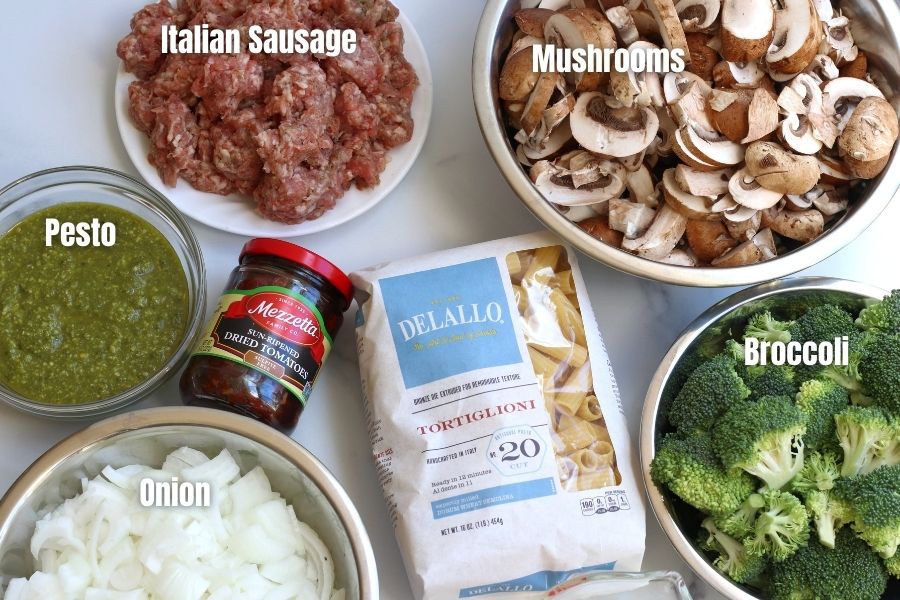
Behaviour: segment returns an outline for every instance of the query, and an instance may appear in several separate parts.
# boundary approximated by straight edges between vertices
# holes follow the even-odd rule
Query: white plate
[[[118,129],[127,153],[138,171],[148,184],[173,202],[184,214],[197,221],[219,230],[252,237],[295,237],[323,231],[340,225],[364,213],[386,197],[403,179],[415,161],[424,144],[431,117],[433,97],[433,81],[426,53],[421,40],[409,20],[402,14],[397,18],[404,31],[405,42],[404,53],[418,75],[420,84],[414,95],[411,112],[415,124],[412,140],[388,152],[389,161],[376,187],[364,190],[352,187],[338,200],[333,208],[317,219],[294,225],[283,224],[265,219],[257,213],[252,199],[240,194],[225,196],[197,191],[181,178],[175,188],[167,187],[147,158],[150,148],[149,138],[136,127],[130,115],[127,89],[135,77],[120,64],[115,87],[115,106]]]

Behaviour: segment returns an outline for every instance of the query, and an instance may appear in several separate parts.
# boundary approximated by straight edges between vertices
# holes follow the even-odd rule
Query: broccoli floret
[[[849,521],[851,512],[847,504],[828,491],[812,490],[805,495],[805,505],[810,516],[814,522],[820,543],[829,548],[835,548],[835,533]]]
[[[809,538],[809,516],[804,506],[798,498],[792,494],[776,490],[770,490],[763,493],[764,505],[756,519],[751,532],[744,541],[748,551],[752,555],[769,557],[776,562],[785,560],[806,544]]]
[[[895,555],[900,544],[900,465],[885,466],[865,475],[838,480],[832,493],[839,500],[843,501],[849,509],[852,527],[854,531],[884,558],[890,558]]]
[[[803,439],[807,450],[823,450],[836,449],[837,445],[834,415],[847,407],[849,403],[849,394],[843,387],[831,381],[811,380],[802,384],[795,398],[796,404],[807,420],[807,431]]]
[[[892,447],[891,441],[895,435],[895,425],[891,423],[884,412],[876,408],[854,406],[850,406],[835,416],[837,438],[843,451],[843,465],[841,471],[842,477],[852,477],[861,473],[871,472],[883,464],[884,459],[882,453],[884,449]]]
[[[764,397],[755,402],[743,401],[730,408],[717,423],[713,433],[714,448],[727,469],[742,469],[762,480],[770,490],[780,490],[794,478],[803,466],[804,452],[802,437],[806,431],[805,418],[789,397]]]
[[[765,504],[764,498],[761,494],[753,493],[745,500],[737,511],[727,516],[715,519],[716,525],[725,533],[737,539],[743,539],[749,535],[753,529],[753,526],[760,510]]]
[[[793,323],[792,321],[780,321],[774,318],[769,311],[765,311],[750,318],[744,333],[744,339],[751,338],[755,338],[761,341],[778,342],[782,342],[786,343],[791,341],[791,334],[789,330]]]
[[[854,323],[853,317],[846,311],[834,305],[820,305],[810,309],[796,320],[790,328],[792,340],[800,343],[811,342],[831,342],[835,339],[846,335],[850,338],[851,352],[855,346],[855,340],[860,333]],[[823,372],[823,367],[816,365],[798,365],[796,369],[798,381],[803,381],[821,376]]]
[[[791,490],[802,495],[812,491],[827,491],[832,489],[836,480],[840,477],[840,470],[837,457],[831,453],[814,452],[807,456],[801,470],[791,483]]]
[[[794,396],[798,390],[795,380],[795,375],[793,367],[786,365],[773,365],[769,366],[751,366],[746,368],[745,382],[751,391],[751,399],[758,399],[765,396]]]
[[[837,533],[835,548],[832,550],[813,540],[790,558],[774,566],[771,578],[772,600],[880,600],[885,592],[887,584],[887,578],[884,567],[876,555],[847,529]]]
[[[846,311],[834,305],[826,305],[813,307],[793,322],[789,330],[792,341],[803,343],[811,341],[816,342],[830,342],[837,338],[844,336],[853,337],[859,333],[855,325],[853,317]]]
[[[894,555],[895,556],[885,560],[885,566],[889,574],[896,578],[900,579],[900,553]]]
[[[748,397],[750,391],[735,371],[735,363],[730,356],[722,354],[704,363],[691,374],[674,400],[669,411],[669,420],[681,433],[708,432],[719,417],[732,405]]]
[[[870,304],[860,312],[859,316],[856,321],[857,325],[866,330],[878,330],[890,333],[900,333],[900,290],[893,290],[890,294],[880,301],[875,302]]]
[[[871,398],[874,405],[879,406],[893,414],[900,415],[900,334],[870,333],[868,337],[863,355],[858,364],[858,373],[867,396]]]
[[[716,555],[713,562],[714,567],[737,583],[744,583],[761,574],[767,568],[767,559],[762,556],[751,555],[741,542],[721,531],[710,517],[703,521],[702,526],[708,533],[708,537],[702,545],[704,549]]]
[[[698,435],[686,437],[669,434],[660,443],[651,465],[651,477],[656,484],[665,486],[684,501],[706,514],[726,515],[735,511],[754,490],[754,481],[745,473],[730,473],[725,470],[714,453],[709,435]]]

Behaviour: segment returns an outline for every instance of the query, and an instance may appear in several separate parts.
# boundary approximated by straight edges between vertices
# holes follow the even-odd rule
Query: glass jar
[[[352,299],[352,284],[345,273],[317,254],[285,241],[264,238],[248,241],[240,255],[240,264],[231,274],[229,281],[181,379],[180,385],[183,402],[189,405],[221,408],[249,416],[287,433],[295,428],[320,369],[327,357]]]

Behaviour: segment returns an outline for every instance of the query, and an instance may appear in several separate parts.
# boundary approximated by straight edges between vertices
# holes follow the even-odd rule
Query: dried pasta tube
[[[595,421],[601,419],[603,415],[602,414],[599,402],[595,395],[589,393],[584,399],[582,403],[578,408],[575,415],[587,421]]]
[[[527,253],[513,252],[508,255],[506,259],[508,270],[511,278],[515,281],[521,280],[522,276],[526,271],[530,257]]]
[[[576,488],[580,491],[594,489],[616,485],[616,480],[614,471],[609,467],[601,467],[600,470],[579,475],[576,480]]]
[[[576,451],[570,455],[571,460],[575,462],[579,470],[579,473],[590,472],[598,470],[602,465],[596,452],[595,452],[589,447],[584,449]]]
[[[554,308],[556,319],[564,336],[568,339],[580,345],[586,345],[586,336],[582,319],[579,311],[572,304],[566,295],[557,289],[553,289],[550,294],[550,300]]]
[[[521,287],[517,285],[513,285],[512,287],[518,310],[520,315],[524,316],[527,310],[528,306],[528,300],[525,291]]]
[[[575,287],[573,275],[571,269],[568,270],[557,272],[550,284],[566,295],[575,294]]]
[[[551,345],[532,340],[528,342],[530,346],[561,362],[566,362],[576,368],[581,367],[587,360],[588,356],[587,349],[579,344],[565,345]]]
[[[561,415],[558,421],[558,425],[557,430],[561,431],[577,425],[584,422],[583,420],[577,417],[563,413]]]
[[[595,440],[593,431],[588,422],[581,421],[575,425],[557,432],[558,440],[554,440],[558,454],[570,454],[576,451],[590,446]]]
[[[534,252],[532,260],[525,272],[522,278],[523,281],[533,281],[545,285],[551,280],[554,274],[555,268],[562,251],[562,246],[550,246],[537,249]]]
[[[585,363],[571,373],[557,393],[555,400],[558,407],[564,412],[568,414],[574,415],[585,400],[592,386],[592,380],[589,363]]]
[[[596,441],[588,448],[595,453],[598,461],[602,465],[613,466],[615,462],[614,450],[611,444],[606,441]]]
[[[568,456],[557,456],[556,459],[561,481],[564,482],[575,477],[577,473],[577,465],[573,459]]]
[[[594,433],[595,438],[600,442],[605,442],[611,444],[611,438],[608,429],[604,423],[600,421],[594,421],[589,423]]]

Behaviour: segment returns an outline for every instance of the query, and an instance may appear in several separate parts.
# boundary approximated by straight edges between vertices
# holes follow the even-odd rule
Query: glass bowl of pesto
[[[0,400],[23,411],[42,416],[62,418],[87,418],[115,411],[150,394],[180,369],[202,326],[206,305],[206,278],[201,249],[188,223],[168,200],[139,181],[115,171],[96,167],[76,166],[46,170],[22,178],[0,189]]]

